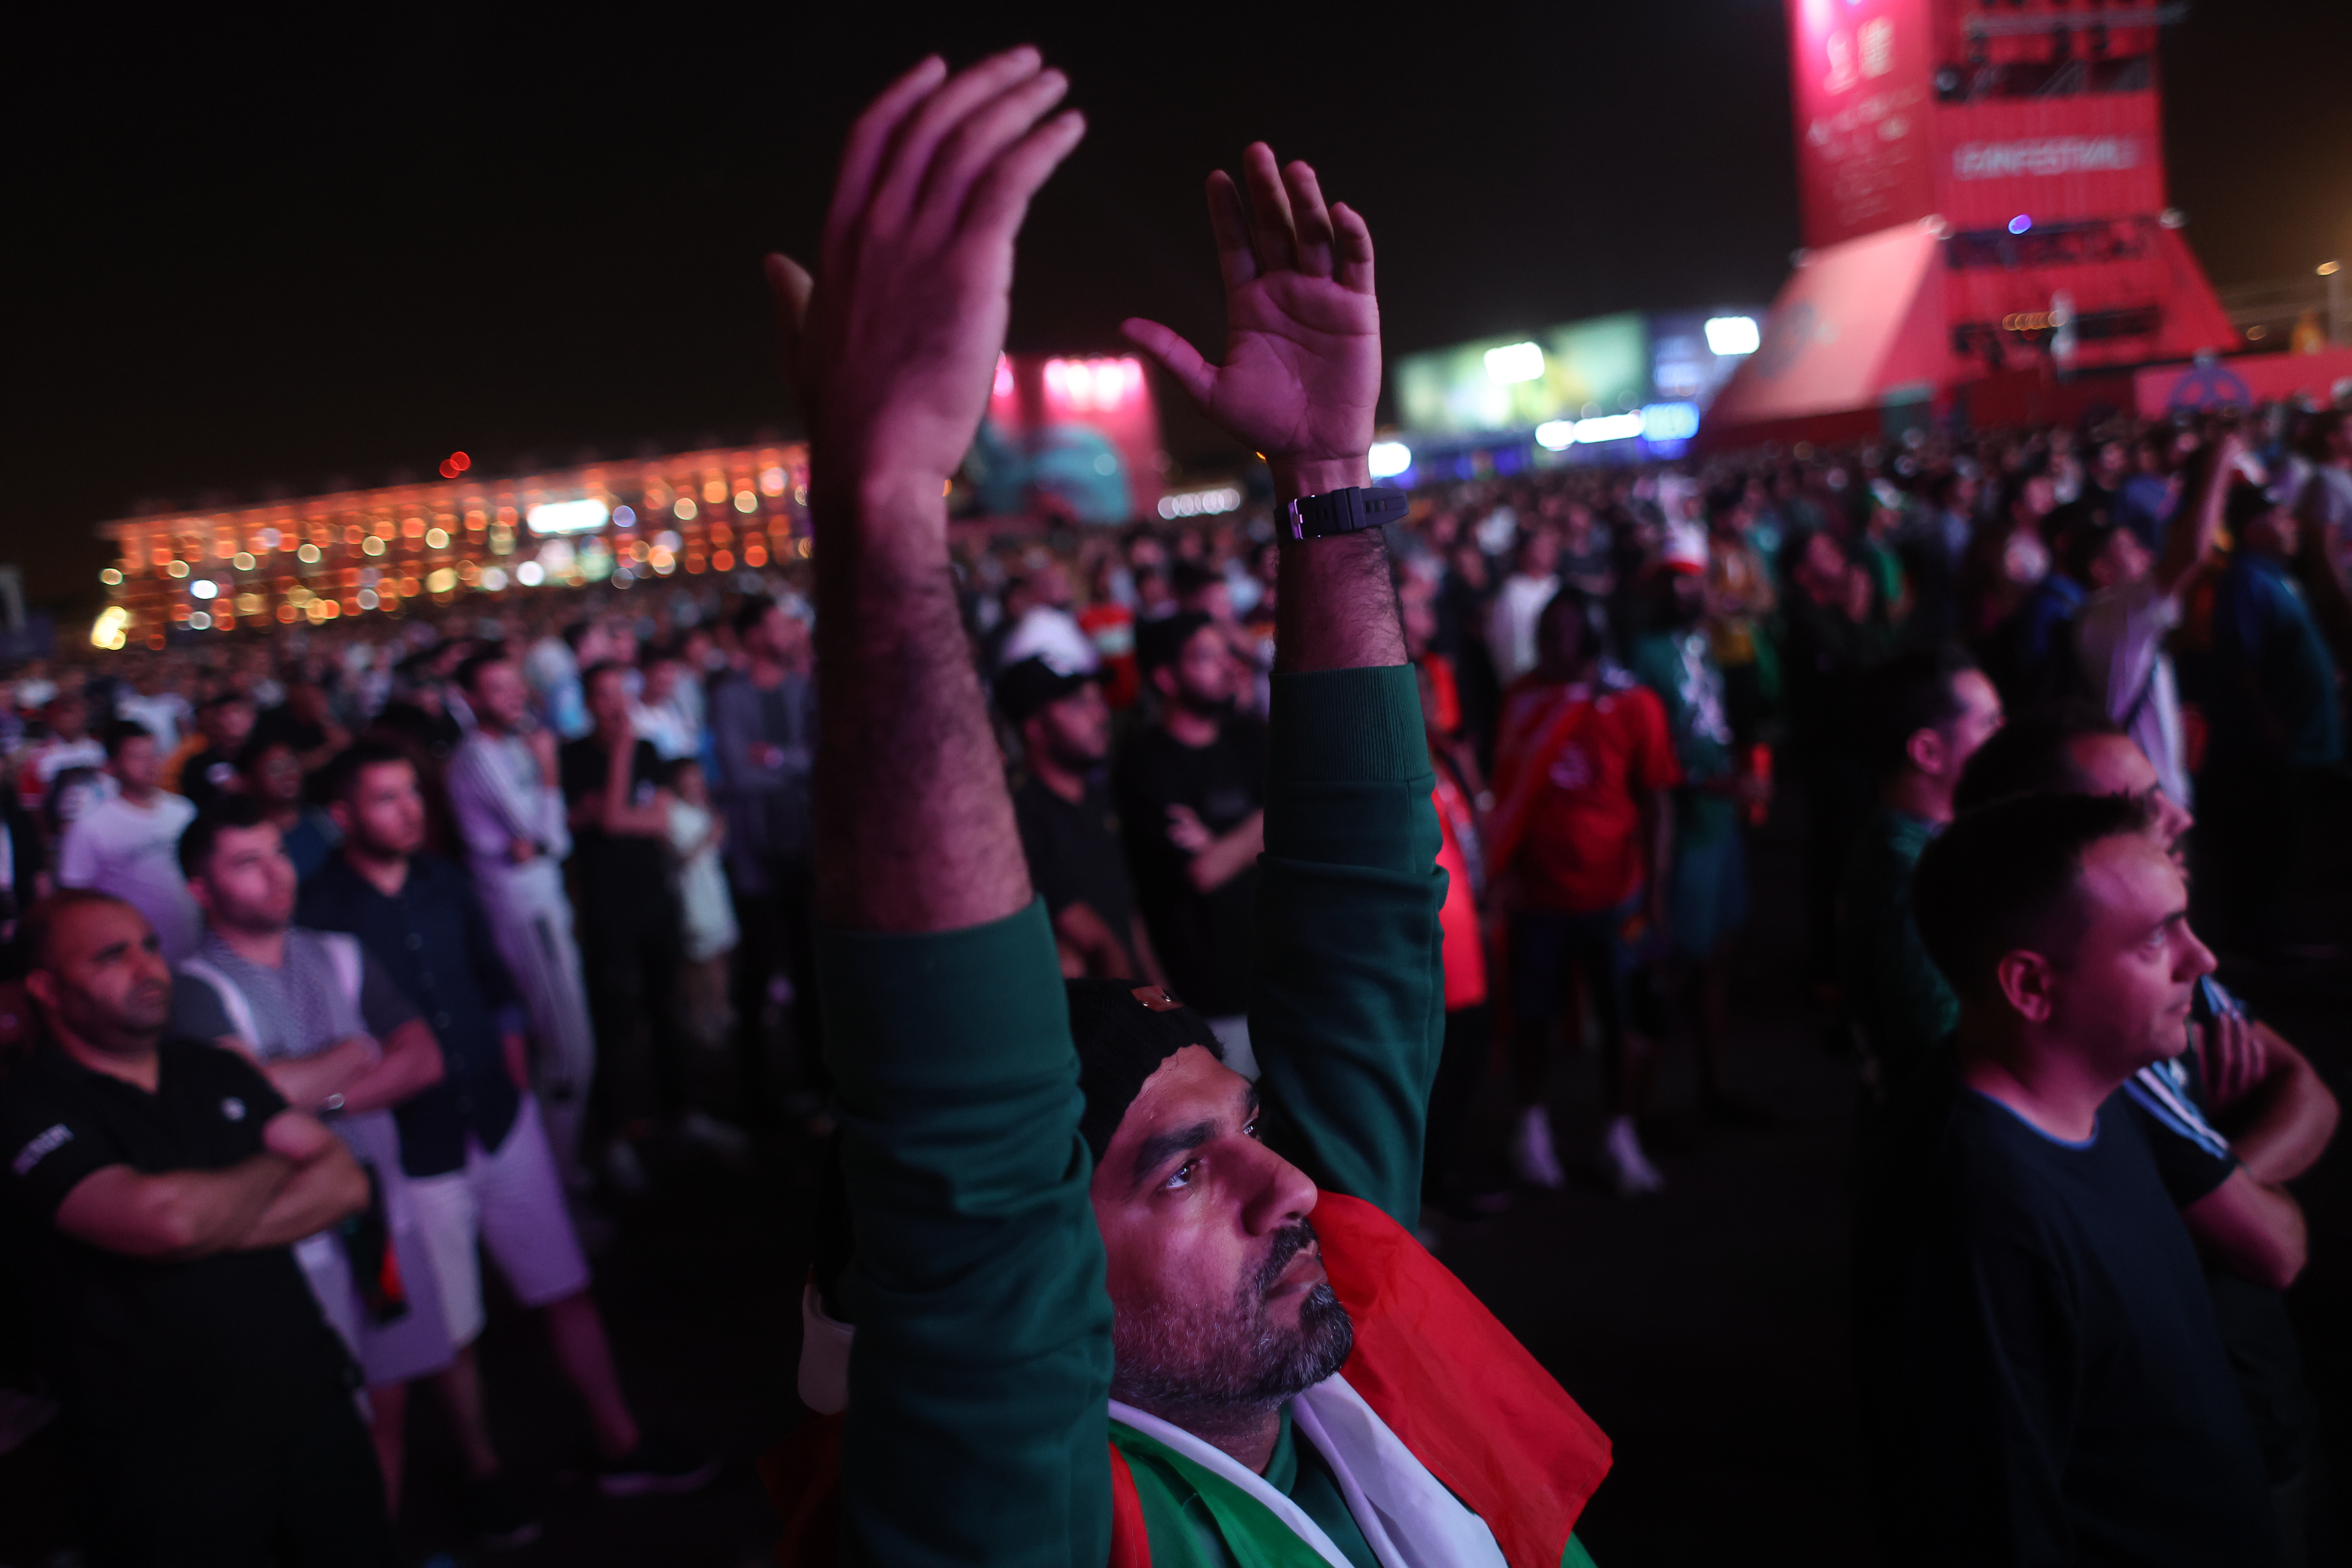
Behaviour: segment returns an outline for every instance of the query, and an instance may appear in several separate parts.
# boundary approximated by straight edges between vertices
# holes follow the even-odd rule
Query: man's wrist
[[[1369,487],[1371,482],[1367,456],[1313,459],[1269,459],[1276,508],[1286,507],[1293,500],[1355,487]]]
[[[910,530],[924,533],[944,523],[946,479],[910,465],[894,462],[877,453],[821,449],[811,454],[810,510],[821,522],[855,522],[866,541]]]

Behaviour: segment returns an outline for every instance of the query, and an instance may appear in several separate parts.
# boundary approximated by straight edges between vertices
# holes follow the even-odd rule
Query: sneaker
[[[497,1551],[512,1550],[530,1543],[540,1537],[542,1528],[541,1521],[508,1476],[503,1471],[470,1482],[465,1502],[465,1515],[473,1533],[484,1547]]]
[[[1509,1146],[1509,1159],[1513,1172],[1528,1184],[1557,1191],[1565,1185],[1565,1173],[1555,1152],[1548,1111],[1541,1106],[1525,1108]]]
[[[1659,1192],[1664,1185],[1663,1178],[1643,1151],[1633,1117],[1620,1114],[1611,1121],[1600,1152],[1601,1166],[1621,1197],[1629,1197]]]
[[[623,1497],[661,1493],[682,1493],[698,1489],[713,1479],[719,1468],[718,1458],[652,1434],[645,1434],[633,1452],[616,1460],[600,1460],[595,1468],[598,1489],[608,1497]]]

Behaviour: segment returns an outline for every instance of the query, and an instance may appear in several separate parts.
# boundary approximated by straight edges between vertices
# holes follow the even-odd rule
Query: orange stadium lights
[[[116,552],[100,574],[109,598],[108,640],[150,647],[165,635],[217,634],[245,624],[281,625],[406,613],[413,600],[608,582],[625,588],[635,576],[764,565],[806,530],[806,447],[777,444],[663,455],[502,478],[484,478],[462,451],[444,458],[442,477],[376,489],[119,519],[99,526]],[[676,505],[715,487],[718,505]],[[619,502],[624,495],[649,501],[645,513]]]

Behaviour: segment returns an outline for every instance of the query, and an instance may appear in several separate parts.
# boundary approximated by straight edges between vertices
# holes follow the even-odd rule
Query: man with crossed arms
[[[89,1561],[98,1568],[159,1563],[280,1563],[291,1568],[341,1568],[394,1562],[382,1484],[352,1394],[359,1375],[309,1288],[290,1248],[367,1205],[368,1181],[344,1144],[315,1118],[289,1104],[243,1055],[171,1035],[172,976],[149,921],[128,902],[91,890],[66,890],[35,907],[26,919],[26,986],[41,1014],[45,1041],[0,1084],[0,1240],[31,1299],[33,1322],[64,1413]]]
[[[816,277],[772,258],[789,368],[812,411],[822,694],[816,828],[820,966],[856,1256],[810,1292],[811,1344],[846,1346],[845,1377],[803,1363],[803,1388],[835,1384],[839,1497],[827,1498],[821,1463],[778,1467],[789,1563],[1374,1565],[1588,1563],[1572,1525],[1607,1467],[1607,1442],[1509,1333],[1412,1240],[1427,1095],[1443,1034],[1438,836],[1418,699],[1376,530],[1285,545],[1252,1031],[1264,1076],[1255,1086],[1223,1066],[1203,1021],[1154,986],[1060,979],[1052,929],[1032,893],[999,759],[956,611],[940,493],[976,431],[1005,330],[1013,237],[1029,198],[1083,132],[1076,113],[1048,116],[1066,84],[1024,47],[952,76],[933,58],[888,88],[850,133]],[[1282,503],[1356,489],[1311,510],[1362,505],[1380,364],[1370,241],[1362,219],[1259,144],[1245,154],[1251,211],[1223,173],[1209,182],[1231,326],[1223,366],[1149,321],[1125,329],[1234,436],[1266,454]]]

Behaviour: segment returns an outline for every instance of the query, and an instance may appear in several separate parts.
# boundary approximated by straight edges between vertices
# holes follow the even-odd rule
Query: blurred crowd
[[[1761,1121],[1733,1059],[1726,975],[1750,912],[1747,845],[1776,816],[1801,836],[1808,984],[1874,1102],[1951,1026],[1951,1000],[1905,925],[1905,879],[2004,712],[2059,733],[2126,736],[2145,763],[2144,792],[2193,820],[2201,932],[2225,950],[2283,964],[2319,960],[2298,849],[2316,813],[2345,805],[2343,669],[2352,656],[2352,439],[2341,413],[2276,407],[2252,414],[1899,439],[1635,466],[1568,465],[1423,484],[1390,544],[1437,778],[1448,1026],[1430,1115],[1427,1201],[1450,1214],[1492,1213],[1517,1183],[1556,1188],[1582,1160],[1629,1198],[1669,1179],[1642,1139],[1655,1053],[1687,1038],[1712,1117]],[[8,1053],[28,1062],[36,1007],[65,1016],[26,910],[59,889],[114,895],[142,915],[170,966],[172,1033],[237,1044],[289,1105],[324,1110],[373,1180],[367,1205],[296,1247],[304,1282],[363,1377],[378,1462],[397,1507],[404,1390],[429,1382],[461,1431],[486,1538],[527,1539],[531,1503],[502,1482],[468,1349],[483,1321],[478,1244],[547,1331],[583,1405],[610,1492],[689,1488],[709,1473],[692,1445],[638,1429],[587,1289],[596,1218],[686,1157],[740,1164],[765,1137],[824,1131],[826,1082],[812,957],[813,620],[801,578],[748,574],[624,589],[540,590],[427,610],[31,661],[0,677],[0,914]],[[955,551],[978,673],[994,700],[1024,844],[1069,973],[1162,983],[1202,1014],[1243,1071],[1276,595],[1275,519],[1251,505],[1222,518],[1091,531],[970,530]],[[109,1347],[34,1307],[0,1321],[0,1384],[113,1405],[95,1429],[126,1467],[144,1451],[121,1423],[177,1378],[54,1370]],[[1601,1051],[1611,1104],[1599,1148],[1564,1152],[1552,1127],[1553,1065],[1579,1041]],[[1470,1106],[1491,1064],[1507,1063],[1508,1131],[1482,1143]],[[62,1256],[13,1245],[0,1267],[37,1304]]]
[[[1507,1042],[1520,1114],[1507,1154],[1518,1178],[1557,1186],[1563,1172],[1542,1107],[1549,1033],[1598,1031],[1618,1104],[1600,1163],[1627,1193],[1660,1184],[1637,1138],[1650,1052],[1670,1033],[1693,1038],[1715,1112],[1754,1116],[1725,1074],[1725,958],[1748,916],[1745,839],[1776,808],[1801,833],[1809,982],[1874,1075],[1889,1046],[1874,1040],[1873,988],[1839,941],[1851,862],[1908,757],[1909,719],[1969,700],[1975,729],[1937,763],[1947,789],[2000,714],[2075,703],[2103,713],[2145,752],[2168,798],[2199,814],[2212,908],[2200,925],[2230,950],[2273,959],[2314,952],[2295,923],[2297,847],[2342,774],[2342,669],[2352,656],[2352,445],[2342,413],[2273,407],[2254,414],[1948,437],[1926,431],[1844,450],[1791,450],[1643,467],[1567,466],[1425,485],[1391,541],[1409,641],[1421,671],[1450,869],[1448,985],[1463,1049],[1433,1110],[1433,1196],[1476,1197],[1490,1187],[1447,1123],[1494,1035]],[[1276,591],[1272,520],[1244,512],[1194,527],[964,544],[967,613],[1023,784],[1015,805],[1072,973],[1149,974],[1239,1033]],[[1960,696],[1903,697],[1967,667]]]

